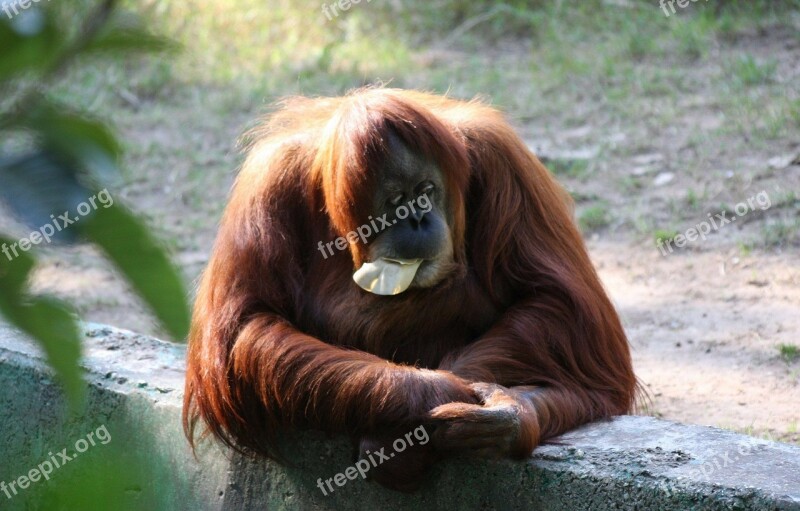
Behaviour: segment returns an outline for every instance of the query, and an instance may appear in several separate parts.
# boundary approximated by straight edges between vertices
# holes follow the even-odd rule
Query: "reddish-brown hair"
[[[342,98],[287,99],[267,122],[251,134],[252,144],[226,210],[212,256],[198,291],[190,337],[183,422],[191,441],[199,419],[214,436],[236,448],[275,458],[278,436],[294,429],[310,428],[359,436],[422,421],[434,406],[452,402],[478,403],[469,382],[489,382],[509,386],[539,386],[532,398],[536,424],[526,425],[522,453],[549,437],[591,420],[630,411],[637,388],[624,331],[591,263],[575,225],[568,196],[497,111],[477,101],[465,102],[419,92],[365,88]],[[413,289],[394,297],[378,297],[362,291],[351,280],[352,271],[366,258],[363,245],[353,244],[349,252],[325,259],[316,250],[317,242],[333,239],[366,222],[368,201],[377,186],[374,170],[386,159],[388,135],[397,134],[410,149],[438,164],[447,182],[448,217],[459,271],[432,289]]]

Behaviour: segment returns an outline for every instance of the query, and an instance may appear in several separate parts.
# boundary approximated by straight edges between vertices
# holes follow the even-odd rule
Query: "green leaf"
[[[12,247],[15,242],[5,237],[0,236],[0,300],[6,298],[16,297],[23,294],[23,289],[28,276],[34,265],[34,261],[32,257],[26,253],[19,250],[15,252]],[[14,261],[14,267],[10,264]]]
[[[58,153],[62,153],[79,164],[81,168],[95,179],[102,182],[118,178],[119,174],[117,163],[123,149],[107,126],[101,122],[81,116],[55,104],[42,102],[37,108],[22,120],[22,125],[41,136],[43,145]]]
[[[180,275],[165,253],[151,237],[146,227],[130,213],[119,205],[111,204],[108,208],[96,211],[81,224],[81,229],[85,236],[102,248],[108,256],[124,274],[137,292],[150,306],[168,332],[177,340],[183,340],[188,333],[190,317],[186,299],[187,295]]]
[[[60,301],[45,297],[36,297],[28,300],[18,307],[8,309],[4,308],[3,312],[12,323],[38,341],[46,353],[49,364],[55,371],[69,402],[75,409],[79,408],[85,396],[85,388],[79,363],[81,355],[81,338],[73,316]]]
[[[24,292],[24,285],[33,266],[33,258],[25,252],[18,251],[16,256],[9,250],[10,258],[4,251],[0,258],[0,311],[10,323],[35,339],[41,346],[46,354],[49,365],[54,369],[69,402],[75,411],[79,408],[85,397],[85,385],[82,378],[79,362],[81,354],[79,333],[73,317],[63,304],[50,298],[27,296]],[[0,248],[10,245],[14,242],[0,236]]]
[[[6,80],[17,74],[48,67],[63,44],[63,35],[57,30],[52,21],[39,10],[27,12],[22,12],[9,19],[4,11],[0,8],[0,65],[0,81]]]
[[[177,49],[178,45],[172,40],[155,35],[148,31],[139,16],[133,13],[120,12],[108,23],[98,35],[83,48],[82,53],[113,52],[141,52],[145,53],[158,52]]]
[[[131,52],[152,53],[175,50],[178,46],[173,42],[164,38],[156,36],[146,31],[138,29],[119,29],[99,36],[85,47],[83,53],[91,53],[125,51]]]
[[[150,481],[166,481],[171,476],[169,472],[171,464],[167,455],[157,449],[157,442],[137,424],[137,418],[127,414],[116,414],[114,418],[107,419],[101,427],[106,426],[107,436],[102,438],[110,438],[107,445],[100,442],[88,452],[83,454],[80,469],[58,472],[58,483],[48,485],[33,509],[44,511],[78,510],[83,511],[133,511],[169,509],[172,498],[165,486],[151,484]],[[50,437],[54,436],[47,429],[44,434]],[[118,415],[129,415],[119,420]],[[136,449],[129,448],[135,444]]]

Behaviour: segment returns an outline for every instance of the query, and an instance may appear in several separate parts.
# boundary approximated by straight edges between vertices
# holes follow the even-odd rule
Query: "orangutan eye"
[[[398,193],[392,196],[389,198],[388,203],[394,206],[399,206],[403,200],[405,196],[403,193]]]
[[[435,185],[430,182],[426,182],[419,191],[419,195],[430,195],[435,189]]]

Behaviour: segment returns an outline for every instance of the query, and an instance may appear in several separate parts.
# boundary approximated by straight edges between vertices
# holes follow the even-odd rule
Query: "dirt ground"
[[[583,85],[545,90],[543,99],[516,97],[529,106],[524,115],[515,115],[515,105],[504,104],[525,140],[548,161],[551,169],[576,199],[576,217],[585,230],[589,251],[628,331],[636,370],[651,399],[643,412],[682,422],[718,426],[800,444],[800,360],[781,355],[780,346],[800,346],[800,250],[798,246],[800,199],[800,119],[782,118],[788,100],[800,111],[800,16],[795,30],[745,31],[732,41],[710,48],[701,60],[688,62],[654,58],[633,64],[628,90],[612,101]],[[127,163],[132,177],[112,194],[146,217],[157,233],[166,239],[191,288],[206,263],[219,217],[239,159],[233,143],[264,105],[231,102],[230,92],[209,91],[199,95],[186,94],[155,105],[144,100],[134,108],[117,108],[113,118],[130,149]],[[162,336],[147,310],[98,254],[88,247],[46,248],[34,284],[37,291],[54,293],[72,303],[84,319]],[[474,55],[447,48],[423,53],[418,62],[433,67],[468,61],[479,70],[495,65],[509,82],[531,59],[532,45],[519,43]],[[663,255],[653,241],[658,230],[679,234],[734,206],[762,192],[769,194],[770,208],[750,207],[746,213],[702,239]],[[737,71],[725,65],[749,54],[758,62],[770,62],[770,77],[764,84],[742,90],[732,86]],[[397,86],[430,88],[423,73],[392,83]],[[502,88],[478,84],[489,97]],[[737,72],[748,81],[747,69]]]
[[[786,364],[775,348],[780,343],[797,343],[800,327],[800,267],[797,254],[741,256],[738,250],[719,250],[662,256],[651,244],[590,242],[591,253],[603,280],[621,314],[629,336],[637,375],[650,394],[650,412],[657,416],[689,423],[726,427],[753,433],[770,434],[795,443],[800,439],[796,428],[800,415],[800,364]]]

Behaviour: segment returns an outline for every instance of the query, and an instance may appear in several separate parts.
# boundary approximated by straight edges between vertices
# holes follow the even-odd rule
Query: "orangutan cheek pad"
[[[407,260],[381,258],[375,261],[365,263],[353,274],[353,279],[363,290],[379,295],[396,295],[408,289],[422,261],[421,259]]]

